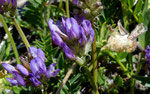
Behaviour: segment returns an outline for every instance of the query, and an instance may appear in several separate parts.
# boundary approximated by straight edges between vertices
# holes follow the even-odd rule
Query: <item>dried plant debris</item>
[[[117,52],[133,52],[135,50],[136,46],[136,42],[137,42],[136,40],[139,35],[147,31],[147,28],[142,25],[144,24],[141,24],[137,25],[135,29],[131,32],[131,34],[128,33],[125,29],[120,22],[121,21],[118,21],[118,26],[119,32],[115,29],[111,29],[113,28],[109,27],[110,31],[112,31],[112,33],[108,40],[108,42],[104,47],[103,46],[101,50],[107,50],[105,49],[111,50]]]

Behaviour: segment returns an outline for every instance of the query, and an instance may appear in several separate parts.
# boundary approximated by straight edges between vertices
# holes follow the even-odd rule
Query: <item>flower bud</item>
[[[17,4],[17,0],[1,0],[0,3],[0,13],[2,14],[6,14],[4,13],[9,14],[12,16],[14,15],[16,10]]]
[[[104,7],[101,2],[100,0],[72,0],[72,3],[76,5],[76,6],[80,8],[79,10],[78,8],[78,12],[77,9],[75,9],[76,11],[73,12],[76,12],[75,14],[78,15],[80,14],[85,15],[85,17],[89,18],[87,19],[92,19],[98,16],[98,14],[99,16],[101,12],[104,8]],[[82,12],[79,12],[80,11]],[[77,13],[79,13],[77,14],[76,13]]]

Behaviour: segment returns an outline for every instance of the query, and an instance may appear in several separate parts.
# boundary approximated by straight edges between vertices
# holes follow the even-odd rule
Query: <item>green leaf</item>
[[[72,84],[77,80],[78,80],[81,75],[82,74],[77,74],[72,80],[71,78],[70,84]]]
[[[149,11],[148,9],[144,15],[144,19],[143,23],[145,26],[149,26],[148,25],[150,21],[150,8]]]
[[[106,32],[107,27],[106,23],[107,22],[103,23],[100,31],[100,40],[101,42],[104,37]]]
[[[126,60],[126,58],[128,54],[125,52],[120,52],[122,53],[117,53],[117,57],[119,58],[121,62],[125,62]]]
[[[143,4],[142,0],[138,0],[138,1],[134,10],[134,13],[137,14],[141,11],[142,7],[142,2]]]
[[[13,90],[16,94],[20,94],[20,93],[22,89],[21,87],[13,86]]]
[[[2,60],[5,54],[6,48],[6,42],[4,41],[3,40],[4,44],[0,46],[2,46],[2,48],[0,50],[0,60]]]
[[[69,94],[68,89],[68,88],[65,84],[64,87],[60,93],[61,94]]]
[[[133,76],[133,78],[135,78],[138,82],[147,87],[150,87],[150,77],[138,76]]]
[[[123,85],[123,80],[120,76],[119,74],[115,79],[114,82],[117,87],[122,87]]]
[[[62,51],[59,55],[57,60],[59,69],[63,69],[65,65],[64,64],[64,55]]]
[[[148,0],[145,0],[145,2],[143,10],[143,14],[145,14],[145,13],[148,9]]]
[[[42,4],[42,1],[44,0],[35,0],[38,4]]]
[[[128,0],[128,4],[130,8],[132,8],[134,4],[134,0]]]
[[[99,68],[98,73],[98,84],[100,85],[104,85],[105,81],[106,83],[106,79],[105,75],[101,75],[103,74],[103,71],[104,67],[100,67],[102,68]]]
[[[142,34],[138,37],[139,43],[145,50],[146,46],[150,44],[150,37],[149,39],[150,35],[150,31],[149,33],[150,26],[149,22],[150,24],[150,14],[149,16],[150,12],[150,9],[148,10],[147,11],[144,15],[144,21],[143,22],[144,26],[148,28],[148,31],[143,34]]]
[[[2,94],[8,94],[3,88],[2,92],[0,92]]]

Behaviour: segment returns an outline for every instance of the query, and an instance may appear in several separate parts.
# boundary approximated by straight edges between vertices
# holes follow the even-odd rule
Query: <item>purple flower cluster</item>
[[[94,31],[89,20],[86,20],[83,16],[81,17],[77,16],[74,18],[66,18],[62,17],[62,23],[61,21],[57,21],[55,24],[54,22],[51,18],[49,21],[49,27],[51,32],[51,36],[54,43],[59,46],[63,49],[67,57],[68,58],[72,60],[75,60],[79,55],[79,57],[87,54],[92,43],[94,39]]]
[[[145,56],[148,60],[150,63],[150,47],[148,45],[147,48],[145,50]]]
[[[15,10],[17,6],[17,0],[0,0],[0,13],[2,13],[10,11],[15,11]]]
[[[105,8],[101,2],[101,0],[71,0],[72,3],[77,7],[79,8],[74,8],[73,10],[73,14],[76,15],[83,15],[87,18],[89,19],[93,19],[100,15],[102,10]]]
[[[29,50],[29,51],[33,58],[30,62],[29,67],[28,67],[24,65],[24,66],[21,64],[17,64],[16,68],[9,64],[5,63],[0,64],[3,66],[4,70],[5,69],[14,76],[12,77],[14,78],[7,78],[8,81],[14,86],[23,85],[21,86],[26,86],[26,81],[24,80],[28,80],[27,78],[31,79],[29,80],[35,85],[33,86],[38,86],[42,84],[42,80],[45,79],[43,80],[47,80],[51,77],[54,77],[59,73],[59,69],[55,69],[55,67],[56,63],[51,64],[47,70],[46,66],[44,62],[45,58],[45,56],[44,52],[40,49],[38,49],[34,47],[30,47]]]

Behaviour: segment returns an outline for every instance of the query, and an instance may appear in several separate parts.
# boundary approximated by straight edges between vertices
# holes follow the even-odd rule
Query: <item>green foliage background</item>
[[[111,32],[108,29],[108,25],[112,25],[110,26],[115,27],[119,19],[123,25],[130,33],[134,28],[138,24],[143,23],[146,28],[147,26],[148,31],[138,37],[139,44],[145,49],[147,45],[150,45],[150,17],[149,0],[138,0],[137,4],[134,5],[134,0],[100,0],[105,7],[105,8],[97,18],[94,25],[96,29],[96,46],[97,50],[98,70],[98,82],[100,94],[101,93],[107,94],[112,93],[120,93],[124,94],[129,93],[132,81],[132,78],[135,78],[142,87],[149,88],[144,91],[139,88],[135,88],[135,92],[148,92],[150,85],[150,78],[145,76],[145,75],[149,76],[148,71],[147,65],[145,63],[145,57],[143,53],[137,48],[136,52],[130,53],[121,52],[123,53],[117,53],[110,51],[101,51],[101,48],[107,43],[107,39]],[[42,49],[45,53],[46,57],[46,64],[48,67],[51,63],[55,62],[57,63],[56,68],[60,69],[60,73],[58,74],[56,78],[52,78],[47,82],[49,86],[48,92],[56,92],[60,84],[68,70],[73,63],[67,59],[62,49],[53,44],[52,39],[51,41],[50,31],[46,22],[50,18],[54,19],[55,21],[60,20],[61,17],[66,15],[65,8],[65,3],[60,3],[58,2],[49,6],[45,6],[46,0],[29,0],[28,4],[24,6],[23,11],[18,9],[17,21],[18,20],[21,27],[23,28],[24,32],[30,34],[30,36],[35,36],[35,40],[32,40],[31,45]],[[81,66],[77,66],[73,73],[70,77],[63,89],[61,94],[79,94],[80,91],[84,94],[89,94],[92,92],[92,88],[85,73],[85,71]],[[5,89],[11,89],[14,93],[19,94],[33,94],[37,93],[41,94],[40,88],[30,87],[32,86],[24,87],[14,87],[16,86],[10,87],[9,82],[4,79],[6,77],[1,77],[2,88],[2,94],[7,94]],[[10,43],[8,39],[0,39],[0,42],[5,41],[0,50],[0,61],[6,61],[10,60],[14,57],[14,53],[12,52]],[[129,74],[133,76],[131,79],[126,79],[126,73],[123,73],[120,67],[117,62],[118,60],[122,62],[127,69]],[[89,60],[87,63],[89,70],[92,70],[92,66],[90,64],[91,60],[88,56]],[[6,18],[9,26],[13,24],[11,20]],[[141,56],[140,61],[136,56],[140,54]],[[22,53],[21,50],[19,54],[23,56],[26,52]],[[13,35],[16,29],[12,29],[12,33]],[[134,66],[136,66],[136,70],[139,72],[134,71]],[[74,7],[71,3],[70,7]],[[29,41],[33,39],[28,38]],[[1,69],[2,71],[2,66]]]

